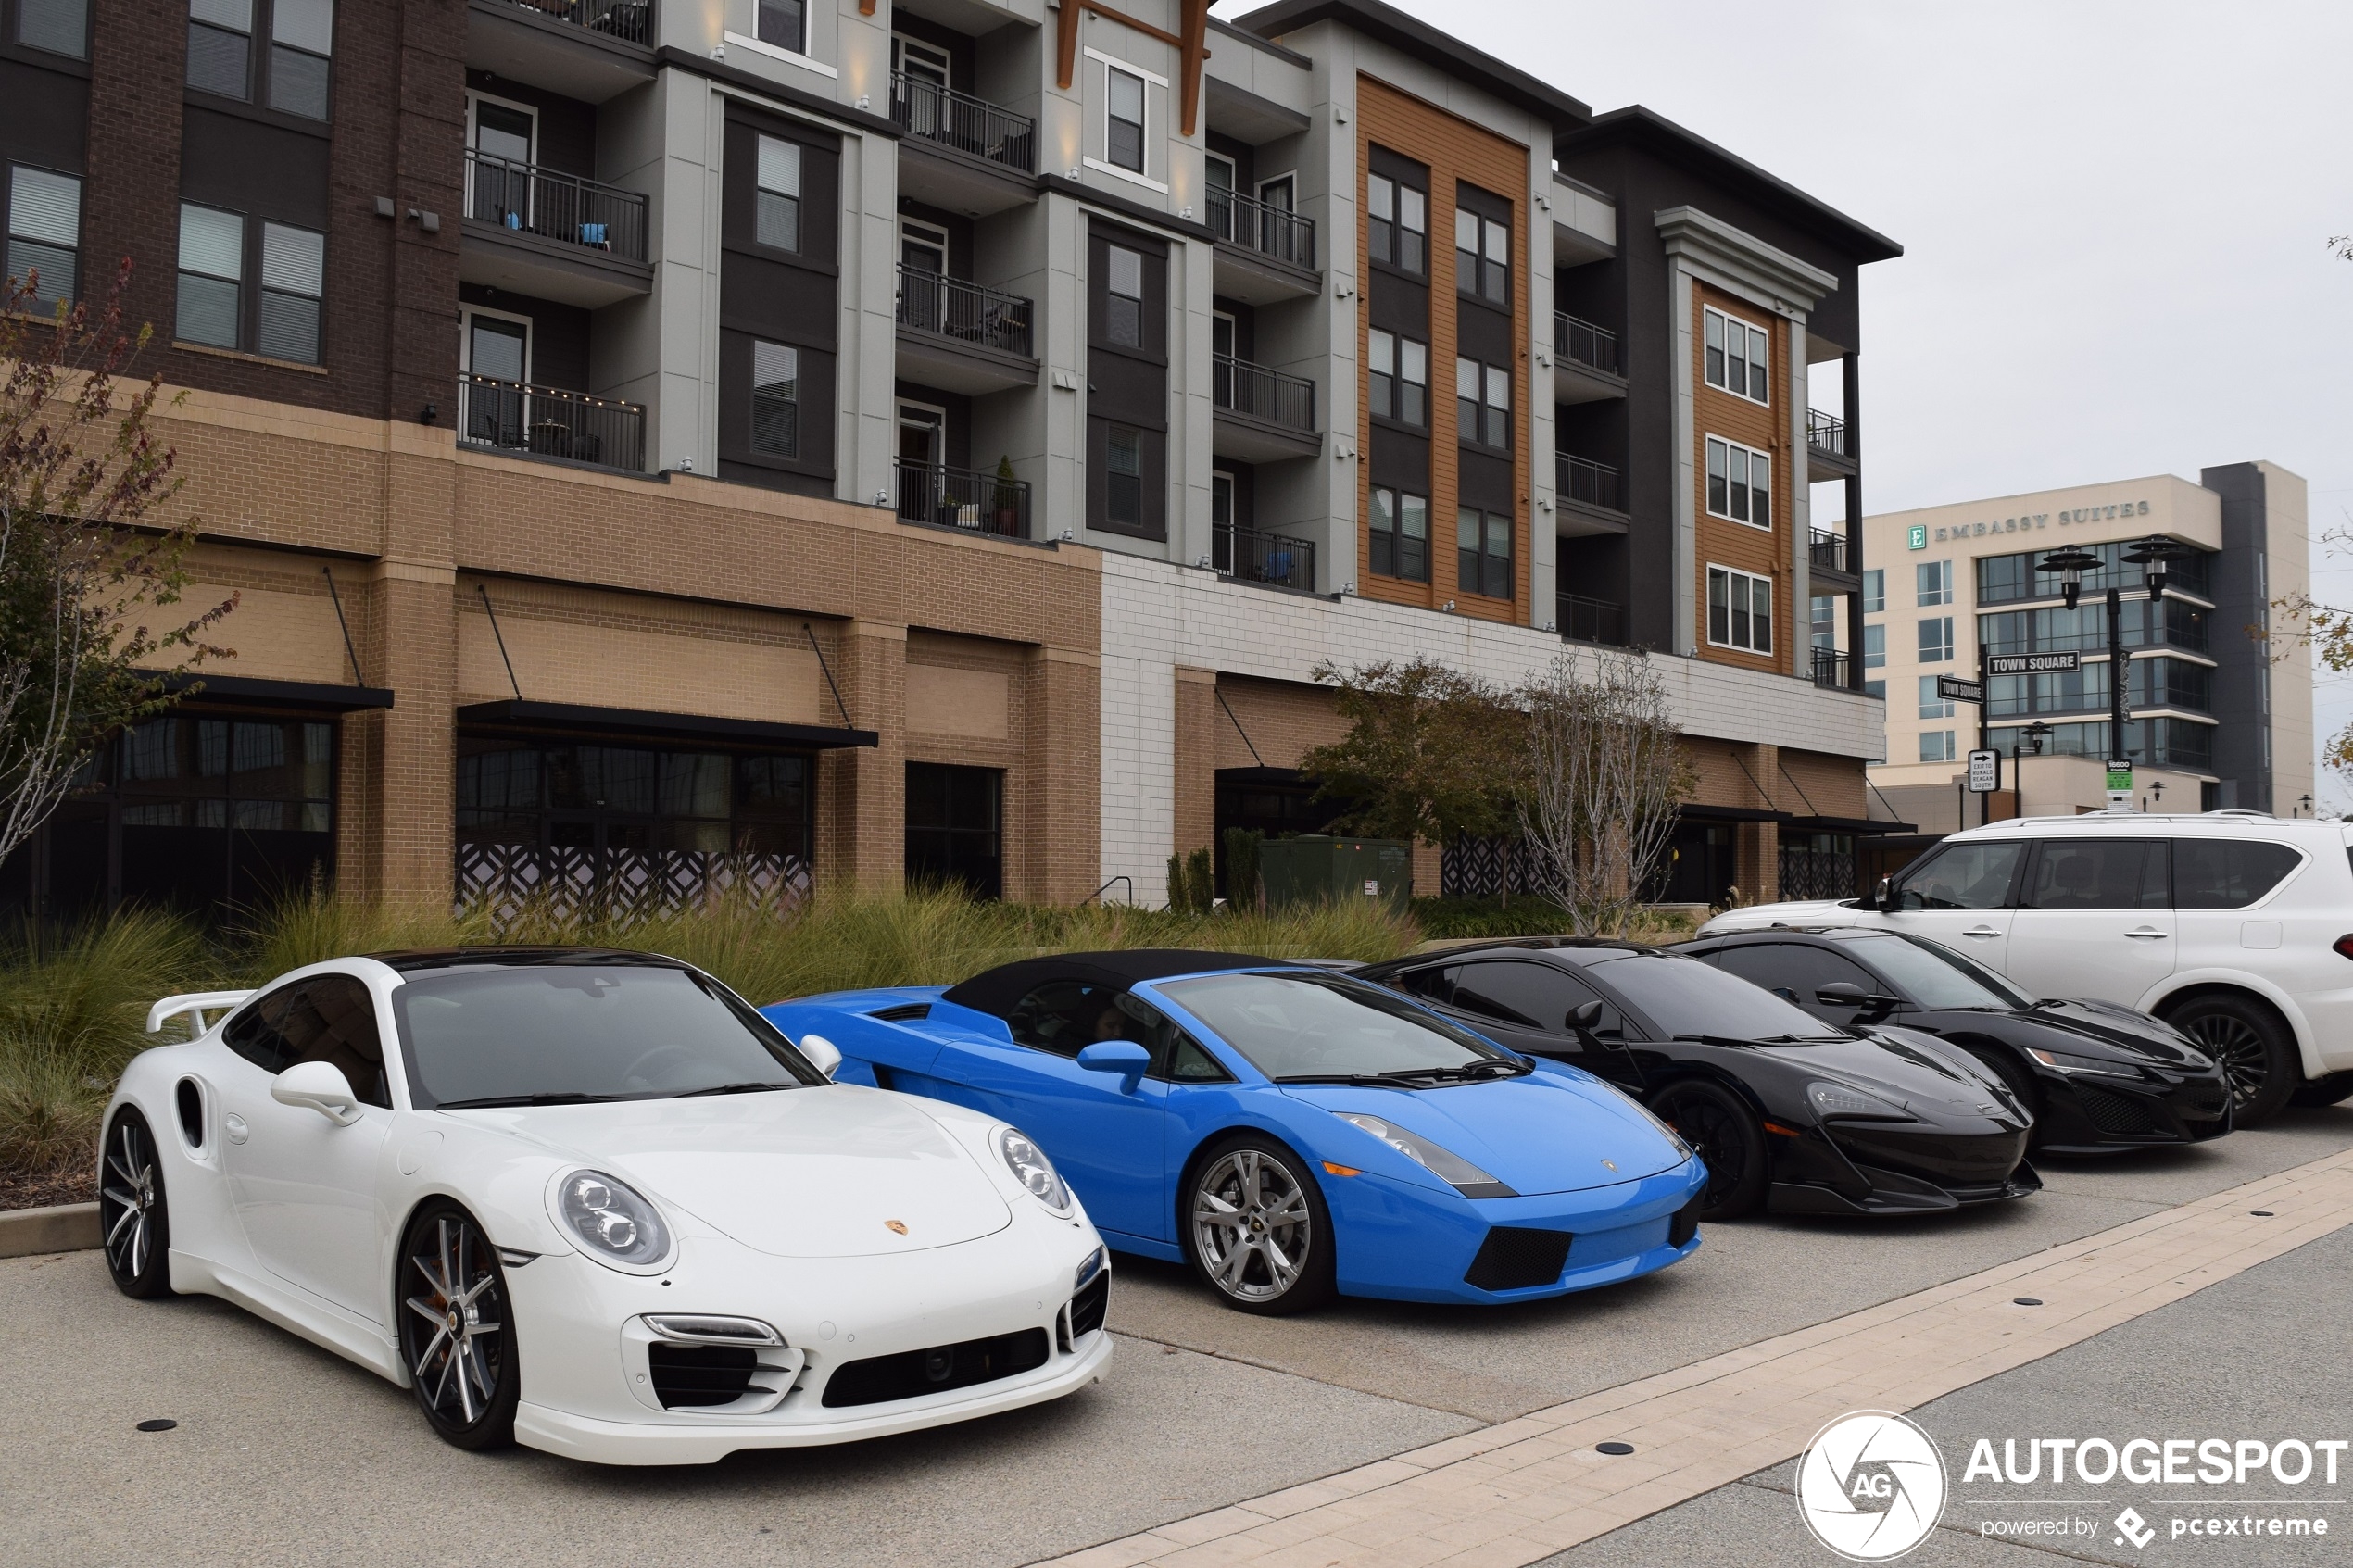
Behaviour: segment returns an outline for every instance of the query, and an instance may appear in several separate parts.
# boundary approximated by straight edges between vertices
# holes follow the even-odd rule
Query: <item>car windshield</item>
[[[823,1081],[772,1025],[717,985],[686,970],[643,964],[563,964],[472,968],[419,975],[393,991],[393,1007],[413,1101],[420,1110],[634,1099],[793,1088]]]
[[[1387,1077],[1402,1083],[1448,1081],[1520,1072],[1521,1060],[1390,993],[1326,973],[1227,973],[1168,983],[1154,989],[1188,1010],[1266,1076],[1276,1082]]]
[[[1862,960],[1875,967],[1927,1010],[1990,1009],[2005,1010],[2032,1008],[2034,1002],[2005,980],[1966,956],[1930,940],[1899,933],[1852,939],[1846,946]]]
[[[1816,1040],[1850,1038],[1768,991],[1705,962],[1677,955],[1631,953],[1593,961],[1586,970],[1597,982],[1616,989],[1627,1003],[1670,1036],[1715,1036],[1743,1040]]]

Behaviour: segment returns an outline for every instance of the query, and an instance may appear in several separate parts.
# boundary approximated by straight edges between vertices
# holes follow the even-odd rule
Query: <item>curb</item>
[[[90,1202],[0,1212],[0,1258],[5,1258],[97,1248],[101,1244],[97,1203]]]

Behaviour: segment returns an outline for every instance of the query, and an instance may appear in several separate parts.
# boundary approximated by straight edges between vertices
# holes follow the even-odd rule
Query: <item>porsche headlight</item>
[[[558,1210],[568,1228],[592,1257],[630,1268],[643,1268],[660,1262],[671,1249],[671,1236],[658,1210],[648,1198],[613,1176],[589,1169],[569,1173],[561,1181]]]
[[[1059,1216],[1068,1216],[1074,1206],[1073,1196],[1046,1156],[1032,1141],[1012,1127],[1000,1127],[995,1139],[999,1152],[1013,1174],[1041,1204]]]
[[[1365,1113],[1334,1112],[1337,1117],[1373,1135],[1448,1183],[1466,1197],[1482,1198],[1517,1196],[1512,1189],[1475,1165],[1425,1137],[1410,1134],[1379,1118]]]
[[[1838,1117],[1890,1121],[1913,1121],[1917,1119],[1899,1106],[1860,1090],[1844,1085],[1817,1081],[1806,1085],[1808,1100],[1817,1113],[1824,1117]]]

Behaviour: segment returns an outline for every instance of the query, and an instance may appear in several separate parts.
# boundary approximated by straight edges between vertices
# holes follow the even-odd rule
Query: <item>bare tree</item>
[[[150,334],[124,332],[120,307],[132,270],[125,260],[105,306],[94,313],[86,301],[42,312],[38,273],[7,281],[0,301],[0,859],[15,850],[54,811],[97,746],[117,730],[159,710],[171,700],[166,677],[225,651],[199,639],[235,606],[235,597],[183,621],[151,629],[146,617],[177,602],[185,581],[181,563],[194,536],[192,521],[163,528],[145,520],[179,492],[172,452],[157,445],[149,421],[161,390],[160,376],[125,388],[120,378]]]
[[[1560,655],[1519,691],[1527,712],[1528,769],[1517,804],[1520,831],[1542,894],[1569,912],[1577,935],[1606,935],[1621,930],[1649,892],[1668,847],[1678,805],[1690,794],[1692,779],[1658,672],[1640,653],[1581,656],[1570,650]]]

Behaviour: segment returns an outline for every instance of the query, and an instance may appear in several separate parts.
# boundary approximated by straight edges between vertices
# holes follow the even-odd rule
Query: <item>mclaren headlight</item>
[[[1067,1217],[1075,1208],[1071,1193],[1043,1152],[1032,1141],[1012,1127],[999,1127],[995,1141],[1000,1156],[1017,1181],[1046,1208],[1060,1217]]]
[[[575,1170],[560,1179],[557,1209],[566,1229],[591,1257],[630,1272],[648,1270],[665,1261],[672,1249],[671,1233],[654,1203],[616,1177],[594,1170]]]
[[[1861,1090],[1842,1085],[1816,1081],[1807,1085],[1807,1098],[1817,1114],[1825,1118],[1910,1122],[1918,1119],[1898,1105]]]
[[[1373,1135],[1448,1183],[1466,1198],[1517,1197],[1514,1190],[1466,1160],[1425,1137],[1406,1132],[1379,1118],[1365,1113],[1334,1112],[1337,1117]]]

